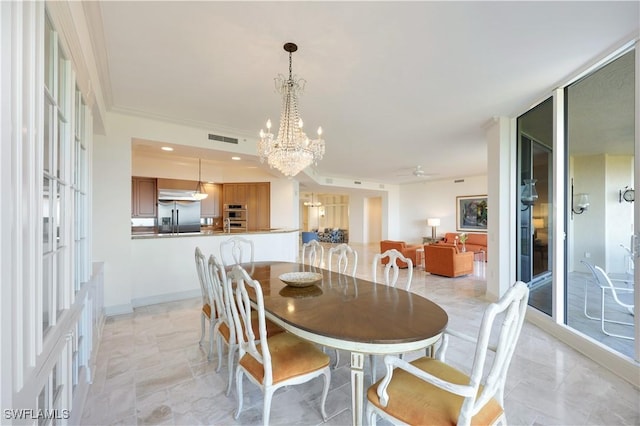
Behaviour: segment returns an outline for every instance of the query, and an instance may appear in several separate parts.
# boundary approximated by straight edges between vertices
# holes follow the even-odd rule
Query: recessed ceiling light
[[[234,160],[238,161],[242,159],[240,158],[242,157],[234,156],[230,158],[233,160]]]
[[[164,151],[173,151],[174,149],[172,147],[164,146],[160,148]]]

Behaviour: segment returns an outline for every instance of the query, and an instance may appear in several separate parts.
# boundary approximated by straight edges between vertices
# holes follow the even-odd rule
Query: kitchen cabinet
[[[247,198],[248,224],[248,229],[253,230],[267,229],[270,228],[270,183],[266,182],[261,183],[247,184],[247,188],[246,192]]]
[[[208,183],[203,186],[205,186],[205,190],[208,195],[209,196],[201,201],[201,216],[214,218],[215,217],[221,217],[222,213],[222,207],[221,209],[222,199],[221,197],[222,193],[222,184],[216,184]]]
[[[238,204],[247,206],[247,227],[249,231],[270,228],[270,182],[259,182],[257,183],[231,183],[223,185],[223,194],[224,204]]]
[[[145,177],[132,177],[132,208],[131,217],[146,218],[155,218],[157,213],[157,179]]]
[[[247,204],[247,185],[251,185],[246,183],[224,183],[223,186],[223,192],[224,204],[238,204],[243,205]]]
[[[198,184],[198,181],[186,180],[175,179],[157,178],[157,188],[160,190],[168,189],[185,190],[195,191]]]

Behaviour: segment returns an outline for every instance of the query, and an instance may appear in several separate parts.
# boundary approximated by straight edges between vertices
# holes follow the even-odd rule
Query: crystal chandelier
[[[302,204],[305,206],[310,207],[319,207],[323,204],[319,201],[314,202],[314,195],[312,192],[311,201],[306,201]]]
[[[287,43],[283,46],[285,51],[289,52],[289,76],[287,80],[281,73],[275,80],[276,90],[282,95],[282,102],[280,124],[276,139],[271,132],[271,120],[266,121],[267,132],[260,130],[260,140],[258,144],[258,153],[262,163],[266,159],[270,167],[275,167],[288,177],[294,176],[308,166],[321,160],[325,151],[325,143],[321,136],[322,128],[318,128],[318,138],[313,140],[309,139],[302,129],[303,123],[298,110],[298,93],[302,93],[306,80],[295,78],[292,74],[292,53],[297,51],[297,45],[293,43]]]

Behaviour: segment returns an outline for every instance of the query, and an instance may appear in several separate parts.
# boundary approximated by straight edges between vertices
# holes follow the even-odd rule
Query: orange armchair
[[[433,274],[451,277],[456,277],[473,273],[474,252],[458,252],[457,247],[444,244],[430,244],[424,246],[425,254],[425,262],[426,264],[425,271]]]
[[[487,234],[481,233],[467,233],[468,238],[465,244],[467,251],[478,252],[484,252],[485,263],[488,260],[487,255]],[[456,242],[456,237],[459,236],[459,233],[446,233],[444,239],[438,243],[443,244],[455,244]],[[457,244],[461,244],[458,240]]]
[[[407,245],[404,241],[382,240],[380,243],[380,252],[383,253],[390,249],[395,249],[399,251],[403,256],[412,260],[414,266],[416,266],[416,250],[422,247],[422,245]],[[407,268],[408,264],[397,259],[396,263],[398,267],[403,268]],[[389,256],[381,259],[382,264],[387,264],[389,261]]]

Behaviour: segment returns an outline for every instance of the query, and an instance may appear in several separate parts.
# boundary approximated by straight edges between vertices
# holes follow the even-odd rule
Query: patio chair
[[[633,320],[631,322],[606,318],[606,310],[607,304],[605,298],[606,293],[610,293],[613,301],[627,312],[622,312],[623,315],[627,313],[634,316],[634,306],[632,298],[630,296],[631,303],[627,303],[619,297],[624,294],[629,294],[633,295],[634,289],[631,287],[615,287],[613,282],[629,284],[630,280],[619,280],[610,278],[606,272],[601,267],[593,265],[583,260],[580,261],[588,268],[592,275],[594,282],[600,289],[600,316],[594,316],[589,314],[588,309],[588,292],[587,283],[590,280],[585,280],[585,284],[584,313],[587,318],[601,321],[601,331],[607,335],[624,339],[633,340],[634,336],[627,336],[614,333],[605,329],[605,323],[633,326]]]

